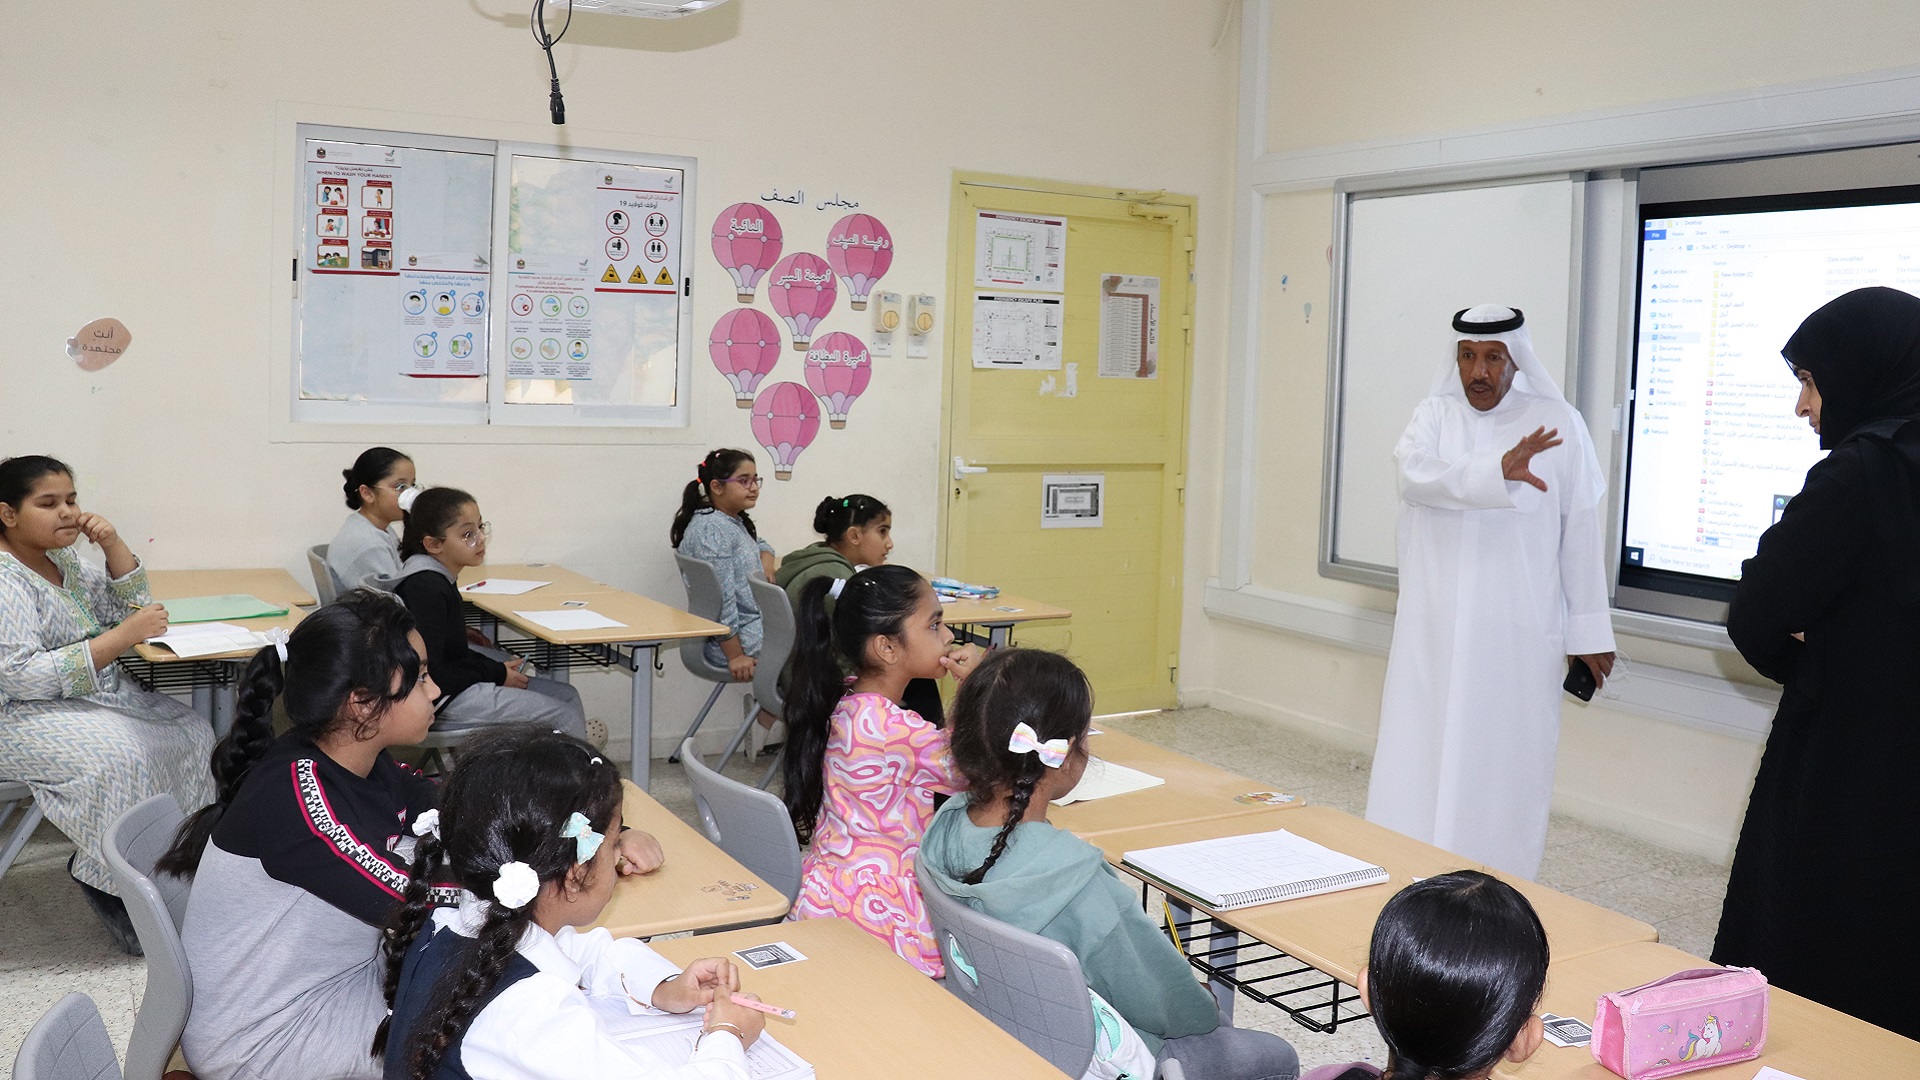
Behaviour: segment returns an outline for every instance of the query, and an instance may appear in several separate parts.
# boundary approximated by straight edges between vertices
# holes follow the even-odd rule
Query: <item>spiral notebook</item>
[[[1281,830],[1124,852],[1123,862],[1165,886],[1220,911],[1386,883],[1390,879],[1386,870]]]

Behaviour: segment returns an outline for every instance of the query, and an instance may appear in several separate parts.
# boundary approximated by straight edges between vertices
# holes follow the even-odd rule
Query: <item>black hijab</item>
[[[1792,366],[1810,373],[1821,396],[1820,435],[1822,449],[1832,450],[1851,440],[1857,448],[1874,505],[1873,528],[1890,586],[1903,604],[1920,604],[1920,483],[1920,425],[1908,422],[1920,419],[1920,298],[1892,288],[1874,287],[1846,292],[1809,315],[1781,350]]]
[[[1873,287],[1846,292],[1808,315],[1781,350],[1791,366],[1811,372],[1821,398],[1820,447],[1831,451],[1866,425],[1879,421],[1920,418],[1920,297],[1891,288]]]

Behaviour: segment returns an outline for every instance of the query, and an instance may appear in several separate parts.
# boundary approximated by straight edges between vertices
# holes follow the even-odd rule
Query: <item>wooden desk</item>
[[[630,781],[625,782],[623,824],[652,834],[660,843],[667,861],[654,874],[621,878],[598,924],[617,936],[643,938],[689,930],[708,931],[780,919],[790,907],[787,899]]]
[[[729,628],[648,598],[597,584],[587,591],[563,592],[555,585],[518,595],[470,594],[465,598],[495,620],[552,647],[534,659],[548,676],[565,681],[575,656],[623,668],[634,676],[630,704],[631,762],[630,777],[644,789],[649,781],[652,722],[653,668],[659,646],[669,641],[727,635]],[[619,627],[556,632],[517,615],[515,611],[548,611],[553,610],[587,610],[624,624]]]
[[[549,585],[515,597],[495,596],[500,599],[523,599],[556,592],[583,593],[598,591],[617,591],[611,587],[576,572],[551,563],[489,564],[463,569],[458,578],[459,585],[463,587],[491,578],[514,579],[528,581],[547,581]],[[464,599],[477,601],[480,597],[462,593]]]
[[[249,630],[292,629],[305,615],[299,607],[316,605],[317,600],[286,571],[277,567],[227,570],[152,570],[147,575],[152,595],[158,602],[196,596],[245,594],[290,608],[284,615],[226,621]],[[142,642],[134,646],[133,653],[143,665],[121,660],[124,667],[143,687],[160,692],[192,691],[195,707],[208,716],[216,732],[223,734],[231,727],[234,702],[233,678],[239,666],[251,658],[257,650],[243,650],[184,660],[170,650]]]
[[[1282,828],[1327,847],[1383,867],[1392,875],[1386,884],[1210,914],[1220,922],[1275,947],[1351,986],[1366,960],[1374,923],[1386,900],[1417,877],[1428,877],[1458,869],[1477,869],[1501,878],[1529,897],[1546,928],[1554,958],[1581,957],[1629,943],[1657,940],[1653,926],[1536,884],[1515,879],[1461,857],[1329,807],[1311,807],[1102,834],[1088,838],[1118,868],[1125,851]]]
[[[1757,1059],[1686,1074],[1704,1080],[1750,1080],[1763,1065],[1811,1080],[1830,1078],[1920,1077],[1920,1043],[1778,988],[1770,988],[1768,1037],[1765,1052]],[[1596,999],[1602,994],[1630,988],[1688,968],[1714,967],[1710,962],[1656,943],[1633,943],[1581,957],[1558,959],[1550,966],[1542,1010],[1593,1022]],[[1588,1047],[1560,1048],[1544,1041],[1539,1051],[1523,1064],[1499,1063],[1494,1076],[1530,1080],[1618,1080],[1594,1060]]]
[[[898,957],[881,942],[844,919],[824,918],[653,943],[658,952],[681,967],[701,957],[722,955],[778,941],[789,942],[809,959],[756,972],[739,961],[743,989],[798,1013],[793,1022],[768,1016],[766,1029],[814,1066],[818,1080],[851,1080],[918,1075],[992,1077],[996,1080],[1062,1080],[1063,1074],[978,1012]]]
[[[317,599],[283,568],[256,568],[221,570],[152,570],[147,573],[153,595],[157,600],[206,595],[250,594],[266,601],[294,606],[315,606]]]
[[[1116,831],[1256,814],[1275,809],[1294,809],[1304,804],[1298,800],[1283,807],[1244,804],[1235,799],[1248,793],[1269,790],[1268,786],[1139,738],[1119,732],[1105,732],[1090,738],[1090,749],[1094,756],[1161,777],[1167,783],[1145,790],[1049,809],[1050,822],[1083,838]]]
[[[1016,624],[1033,621],[1070,619],[1072,614],[1071,610],[1004,593],[992,599],[962,599],[942,604],[945,621],[950,625],[987,626],[989,642],[995,645],[1005,645],[1010,641],[1011,629]]]

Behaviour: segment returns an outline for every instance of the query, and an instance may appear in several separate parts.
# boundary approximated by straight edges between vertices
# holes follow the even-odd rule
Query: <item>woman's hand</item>
[[[653,873],[664,864],[664,853],[656,838],[642,830],[630,829],[619,833],[619,854],[616,861],[616,871],[623,876],[633,876]]]
[[[754,657],[743,654],[742,655],[729,657],[727,665],[731,678],[737,682],[751,682],[754,676],[756,661]]]
[[[521,670],[525,662],[523,658],[515,657],[505,662],[506,674],[503,685],[509,688],[520,689],[526,689],[530,684],[530,678]]]
[[[941,666],[955,678],[956,682],[964,682],[985,655],[986,650],[975,644],[960,644],[952,647],[949,652],[940,658]]]

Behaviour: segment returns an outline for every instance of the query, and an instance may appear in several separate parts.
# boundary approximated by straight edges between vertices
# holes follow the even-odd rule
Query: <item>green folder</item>
[[[235,594],[178,598],[159,601],[166,607],[169,624],[198,623],[283,615],[288,612],[287,606],[271,604],[251,595]]]

